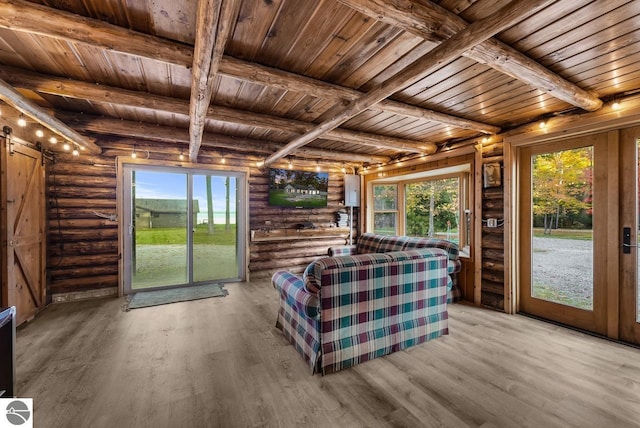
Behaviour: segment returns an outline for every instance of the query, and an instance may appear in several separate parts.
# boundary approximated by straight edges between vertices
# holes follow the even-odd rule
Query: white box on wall
[[[360,176],[356,174],[344,174],[344,185],[345,193],[344,200],[345,206],[350,207],[360,207]]]

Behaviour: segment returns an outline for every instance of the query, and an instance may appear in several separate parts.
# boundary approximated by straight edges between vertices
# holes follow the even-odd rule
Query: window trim
[[[406,234],[406,204],[405,185],[412,183],[459,177],[460,208],[460,230],[459,240],[466,245],[460,245],[461,256],[468,257],[472,252],[474,237],[474,227],[472,219],[473,199],[473,162],[465,162],[457,165],[439,168],[435,168],[407,174],[376,178],[368,181],[366,200],[368,207],[365,224],[366,231],[374,231],[373,217],[375,213],[382,212],[374,210],[373,195],[373,186],[384,184],[393,184],[397,186],[396,234],[402,235]]]

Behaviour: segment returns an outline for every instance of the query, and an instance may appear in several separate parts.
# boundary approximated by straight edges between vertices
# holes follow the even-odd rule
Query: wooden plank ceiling
[[[0,75],[1,99],[41,124],[91,150],[95,149],[87,135],[114,134],[134,140],[143,136],[160,143],[188,143],[191,160],[196,162],[200,144],[257,153],[269,164],[287,156],[357,162],[371,164],[411,154],[432,153],[457,142],[497,132],[557,114],[573,114],[607,108],[607,102],[640,90],[640,1],[607,0],[538,1],[500,0],[227,0],[37,0],[0,0]]]

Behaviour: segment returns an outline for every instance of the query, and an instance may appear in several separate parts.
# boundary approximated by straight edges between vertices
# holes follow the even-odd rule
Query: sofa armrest
[[[354,245],[345,245],[343,246],[338,246],[330,247],[328,250],[328,256],[333,257],[333,256],[337,256],[356,255],[356,246]]]
[[[302,278],[287,271],[277,271],[272,278],[272,284],[279,292],[281,299],[285,300],[288,305],[296,309],[297,312],[305,315],[310,318],[319,319],[320,310],[319,306],[320,302],[318,295],[309,292],[304,289]]]

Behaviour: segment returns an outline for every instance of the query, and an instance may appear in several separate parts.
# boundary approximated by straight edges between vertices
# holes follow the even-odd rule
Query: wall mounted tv
[[[301,208],[318,208],[327,206],[328,180],[328,173],[321,172],[298,171],[287,169],[270,168],[269,173],[269,206]]]

